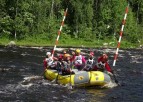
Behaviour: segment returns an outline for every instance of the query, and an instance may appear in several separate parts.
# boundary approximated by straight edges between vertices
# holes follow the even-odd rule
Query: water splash
[[[70,90],[74,89],[73,88],[73,86],[69,83],[65,85],[66,88]]]
[[[117,86],[119,86],[114,82],[110,81],[110,82],[106,84],[103,86],[101,87],[104,88],[113,88]]]
[[[28,89],[29,88],[34,85],[32,84],[34,83],[29,83],[27,84],[23,85],[25,84],[21,84],[21,87]]]
[[[28,76],[30,77],[26,77],[22,78],[25,79],[21,82],[19,83],[22,85],[23,87],[23,85],[27,87],[27,86],[31,86],[33,85],[30,83],[34,83],[34,81],[42,80],[44,78],[41,76]]]
[[[24,81],[28,81],[35,80],[43,79],[43,76],[30,76],[28,77],[24,77]]]

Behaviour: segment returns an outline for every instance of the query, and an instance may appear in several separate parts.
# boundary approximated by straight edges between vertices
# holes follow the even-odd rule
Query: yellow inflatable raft
[[[102,86],[110,82],[111,80],[110,76],[108,74],[98,71],[88,71],[90,72],[84,71],[76,71],[76,73],[74,74],[68,75],[64,75],[58,74],[58,72],[56,70],[46,69],[44,74],[45,78],[51,81],[56,79],[58,83],[65,85],[67,84],[71,84],[73,86],[90,86],[97,85]]]

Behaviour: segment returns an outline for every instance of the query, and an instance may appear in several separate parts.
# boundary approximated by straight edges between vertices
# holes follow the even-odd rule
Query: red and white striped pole
[[[115,66],[117,58],[120,45],[123,32],[124,27],[125,25],[128,12],[129,6],[129,2],[126,8],[124,18],[122,22],[122,26],[120,32],[120,36],[118,41],[117,48],[114,58],[113,66]]]
[[[68,9],[67,7],[64,13],[64,15],[60,28],[58,32],[58,34],[55,44],[54,48],[52,52],[52,56],[53,58],[54,54],[56,47],[58,43],[59,38],[63,27],[65,19],[67,14]]]

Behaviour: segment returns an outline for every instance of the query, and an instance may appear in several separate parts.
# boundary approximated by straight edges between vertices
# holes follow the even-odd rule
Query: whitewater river
[[[119,54],[117,62],[115,67],[111,67],[116,71],[116,76],[121,85],[120,86],[105,88],[90,87],[88,88],[76,88],[70,91],[67,87],[54,84],[52,84],[48,81],[43,79],[42,77],[43,73],[43,60],[45,56],[46,51],[50,50],[52,48],[24,48],[18,47],[12,48],[2,47],[1,45],[0,50],[0,102],[143,102],[143,50],[141,49],[137,49],[119,50]],[[107,52],[109,56],[109,62],[111,66],[112,66],[114,54],[116,49],[100,49],[99,48],[95,49],[82,49],[83,55],[87,53],[90,50],[94,51],[95,52],[96,60],[98,56],[100,56],[103,52]],[[58,54],[62,49],[58,48]],[[75,49],[70,49],[73,50]]]

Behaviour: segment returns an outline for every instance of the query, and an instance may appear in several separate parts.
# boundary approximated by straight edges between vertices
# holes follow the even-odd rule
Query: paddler
[[[79,71],[83,69],[85,66],[86,61],[84,57],[84,56],[81,55],[81,50],[80,49],[76,49],[75,52],[75,56],[72,62],[73,62],[73,64],[74,68],[79,70]]]
[[[44,70],[48,68],[55,69],[56,69],[56,63],[53,61],[58,60],[56,57],[52,57],[51,54],[51,52],[46,52],[46,58],[44,60]]]
[[[107,54],[103,54],[103,55],[99,57],[97,63],[92,70],[96,70],[97,72],[97,70],[102,71],[102,72],[107,71],[108,74],[112,74],[113,72],[108,62],[108,58]]]
[[[64,75],[73,74],[74,73],[71,69],[71,60],[70,62],[71,57],[70,54],[64,54],[61,68],[62,70],[62,74]]]
[[[82,69],[86,71],[90,71],[94,66],[95,65],[94,52],[90,52],[89,55],[88,59],[86,60],[86,64],[84,68]]]

